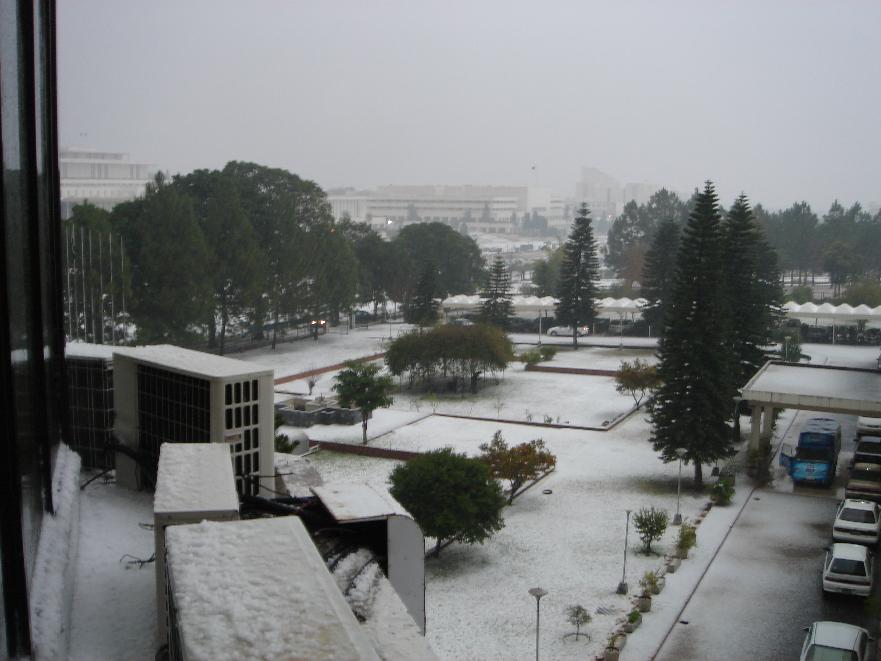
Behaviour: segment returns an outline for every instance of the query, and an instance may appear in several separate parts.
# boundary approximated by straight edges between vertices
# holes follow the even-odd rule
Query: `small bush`
[[[542,360],[547,361],[551,360],[555,356],[558,351],[556,347],[544,345],[539,348],[539,350]]]
[[[530,350],[520,354],[519,359],[520,361],[529,365],[533,365],[539,363],[542,359],[542,354],[537,350]]]
[[[696,526],[685,521],[683,521],[680,527],[676,547],[680,552],[685,553],[696,545]]]
[[[633,518],[635,526],[640,538],[644,545],[644,551],[647,555],[651,553],[651,542],[660,540],[666,530],[669,520],[669,515],[667,510],[652,508],[642,508],[635,513]]]
[[[295,448],[295,444],[291,442],[285,434],[280,433],[275,436],[274,448],[275,452],[288,454],[292,454]]]
[[[658,582],[658,577],[654,571],[646,571],[643,576],[639,581],[639,585],[643,588],[643,594],[649,596],[657,590]]]
[[[637,622],[641,618],[641,614],[638,608],[633,608],[635,609],[631,610],[627,617],[628,622],[632,624]]]
[[[716,482],[711,489],[711,499],[714,504],[722,506],[730,504],[735,492],[735,487],[728,479],[722,478]]]

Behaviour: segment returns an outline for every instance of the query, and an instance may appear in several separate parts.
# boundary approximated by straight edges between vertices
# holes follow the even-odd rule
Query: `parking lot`
[[[877,634],[878,613],[871,613],[864,599],[822,596],[820,577],[825,550],[831,543],[831,524],[846,481],[847,465],[853,449],[854,418],[839,417],[843,428],[843,447],[837,480],[831,489],[794,488],[788,477],[775,471],[776,478],[770,487],[756,490],[656,658],[667,661],[683,659],[750,659],[761,660],[798,659],[804,638],[803,628],[817,620],[834,620],[862,626]],[[798,415],[788,435],[797,435],[802,421],[816,414],[805,412]],[[877,598],[880,574],[876,563],[874,597]]]

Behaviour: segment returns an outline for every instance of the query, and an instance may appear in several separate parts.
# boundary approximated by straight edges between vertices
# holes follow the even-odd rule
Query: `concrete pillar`
[[[762,415],[761,417],[761,408],[756,404],[752,404],[751,415],[751,425],[749,445],[749,451],[758,451],[759,447]]]
[[[762,412],[761,434],[760,439],[762,449],[769,449],[774,419],[774,407],[763,407]]]

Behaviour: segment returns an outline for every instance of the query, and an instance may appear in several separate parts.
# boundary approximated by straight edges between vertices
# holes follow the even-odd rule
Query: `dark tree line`
[[[160,173],[142,198],[119,204],[109,214],[88,203],[75,207],[67,226],[75,244],[77,230],[99,237],[121,237],[124,253],[115,258],[126,263],[114,286],[124,290],[138,342],[171,342],[187,345],[205,344],[223,354],[231,323],[241,324],[244,319],[256,338],[271,332],[273,346],[280,327],[319,317],[336,322],[357,303],[374,302],[374,311],[388,299],[408,306],[427,263],[433,264],[430,298],[475,291],[484,280],[484,263],[475,241],[438,222],[407,226],[390,242],[366,225],[334,220],[324,192],[314,183],[287,171],[244,162],[230,162],[221,170],[201,170],[167,179]],[[87,325],[93,307],[82,305],[68,327]],[[99,268],[72,259],[67,271]],[[104,273],[74,273],[83,283],[102,277]],[[109,341],[96,332],[91,334],[94,341]]]

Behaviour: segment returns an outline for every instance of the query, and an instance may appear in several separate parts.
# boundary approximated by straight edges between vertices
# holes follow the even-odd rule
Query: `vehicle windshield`
[[[819,460],[824,461],[830,458],[831,453],[828,448],[798,447],[796,453],[796,458],[802,460]]]
[[[799,439],[799,446],[828,446],[834,442],[834,436],[830,433],[821,433],[801,432]]]
[[[872,465],[869,467],[862,466],[858,464],[853,469],[851,473],[851,479],[856,480],[875,482],[881,482],[881,471],[877,470],[877,465]]]
[[[869,453],[869,454],[859,451],[854,454],[854,463],[869,463],[874,464],[881,463],[881,454],[874,453]]]
[[[844,508],[839,517],[842,521],[871,524],[876,523],[876,520],[874,512],[870,510],[861,510],[849,508]]]
[[[866,572],[865,565],[862,561],[839,558],[835,558],[831,565],[830,571],[837,574],[861,577],[866,577]]]
[[[810,647],[805,657],[805,661],[859,661],[855,651],[849,650],[844,650],[815,644]]]

